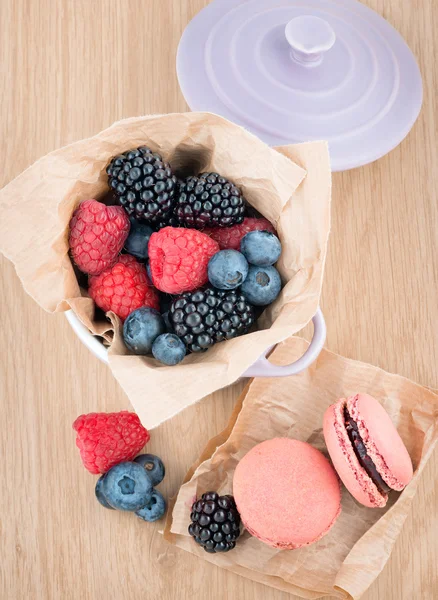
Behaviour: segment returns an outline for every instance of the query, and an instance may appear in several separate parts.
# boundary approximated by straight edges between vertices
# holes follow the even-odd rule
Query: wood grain
[[[183,599],[193,598],[286,600],[292,597],[222,571],[166,544],[159,534],[160,525],[142,525],[131,515],[103,511],[94,500],[94,478],[83,470],[77,455],[71,423],[80,412],[128,409],[128,401],[105,366],[92,357],[73,334],[62,315],[51,316],[41,311],[22,289],[10,263],[1,258],[0,366],[2,404],[0,514],[0,596],[6,600]],[[333,177],[333,223],[322,303],[328,326],[327,347],[348,357],[368,361],[438,389],[438,330],[436,326],[438,293],[437,111],[438,9],[434,0],[366,0],[367,4],[387,18],[407,40],[419,60],[424,80],[425,99],[421,116],[410,135],[396,150],[374,164]],[[49,150],[90,135],[121,118],[135,115],[187,110],[175,77],[175,57],[178,41],[186,24],[208,0],[4,0],[0,4],[0,105],[1,187]],[[434,490],[438,469],[437,453],[423,476],[416,502],[384,572],[363,598],[367,600],[435,600],[438,596],[437,566],[438,487]],[[198,456],[207,440],[225,426],[241,386],[236,386],[209,398],[157,429],[149,450],[160,454],[169,468],[163,491],[173,495],[191,462]]]

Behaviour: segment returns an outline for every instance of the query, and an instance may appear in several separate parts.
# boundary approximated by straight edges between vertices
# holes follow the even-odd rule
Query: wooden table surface
[[[129,409],[129,402],[107,369],[82,346],[61,314],[47,315],[23,291],[11,264],[1,257],[0,365],[2,401],[0,515],[0,597],[6,600],[191,599],[287,600],[291,596],[226,572],[166,544],[159,533],[160,524],[141,524],[131,515],[104,511],[94,500],[94,478],[81,467],[70,423],[83,412]],[[436,323],[438,298],[437,103],[438,10],[435,0],[365,0],[401,32],[417,56],[424,79],[424,104],[421,116],[405,142],[375,164],[333,176],[333,221],[322,301],[328,328],[327,347],[344,355],[372,363],[438,389],[438,330]],[[0,4],[0,137],[1,155],[0,186],[4,186],[37,158],[62,145],[89,136],[123,117],[188,110],[175,76],[175,53],[184,27],[208,0],[2,0]],[[385,570],[363,597],[367,600],[436,600],[438,596],[437,566],[438,562],[438,456],[436,452],[425,472],[414,506]],[[241,385],[206,399],[156,430],[148,450],[161,454],[169,470],[163,490],[173,496],[185,472],[199,454],[207,440],[226,424]]]

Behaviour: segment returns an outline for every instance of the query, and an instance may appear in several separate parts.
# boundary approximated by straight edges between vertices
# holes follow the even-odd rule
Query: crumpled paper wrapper
[[[293,335],[308,323],[318,307],[330,224],[331,179],[327,144],[319,142],[272,149],[244,129],[220,117],[207,113],[185,113],[125,119],[94,136],[55,151],[42,158],[0,191],[2,218],[0,225],[0,249],[13,263],[26,291],[48,312],[73,310],[86,327],[110,344],[109,367],[125,391],[144,425],[151,429],[205,396],[236,381],[267,348]],[[68,254],[68,226],[71,215],[80,202],[89,198],[102,199],[108,191],[105,168],[111,157],[130,148],[146,144],[161,153],[180,175],[210,170],[217,171],[237,184],[251,205],[274,224],[283,243],[282,256],[278,267],[285,285],[279,298],[267,309],[259,320],[260,330],[218,345],[201,355],[190,355],[178,367],[167,367],[150,358],[130,355],[123,344],[120,321],[114,314],[108,314],[110,321],[96,317],[94,304],[79,284]]]
[[[377,367],[345,358],[323,350],[316,362],[303,373],[289,378],[255,379],[244,391],[225,430],[209,442],[198,462],[189,471],[176,499],[171,503],[164,534],[168,541],[208,561],[251,579],[312,600],[328,594],[343,599],[358,599],[376,578],[385,566],[411,506],[423,470],[436,444],[438,435],[438,396],[431,391],[400,376],[387,373]],[[238,462],[255,444],[276,437],[287,437],[309,442],[328,456],[322,431],[323,414],[328,406],[339,398],[348,396],[357,392],[366,392],[379,399],[391,417],[409,451],[415,470],[413,479],[402,493],[391,492],[387,506],[382,509],[372,509],[360,506],[342,486],[342,512],[331,531],[318,542],[305,548],[290,551],[271,548],[244,531],[233,551],[225,554],[208,554],[194,542],[187,532],[193,498],[209,490],[232,494],[233,473]],[[300,356],[307,347],[307,342],[295,336],[277,347],[269,359],[277,364],[286,364]]]

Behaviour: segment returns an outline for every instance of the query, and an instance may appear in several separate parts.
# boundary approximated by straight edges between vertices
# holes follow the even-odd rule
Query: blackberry
[[[160,154],[154,152],[144,145],[113,158],[107,167],[108,180],[110,188],[115,192],[119,204],[124,207],[127,213],[140,221],[147,221],[151,223],[164,222],[172,213],[176,197],[177,181],[168,163],[164,162]]]
[[[169,312],[169,321],[174,331],[183,341],[190,352],[203,352],[214,344],[246,333],[255,320],[253,306],[237,291],[219,290],[211,287],[193,292],[187,292],[172,301]]]
[[[233,549],[240,534],[240,516],[237,510],[233,496],[229,495],[220,496],[215,492],[208,492],[202,495],[201,499],[194,502],[192,507],[191,520],[188,531],[198,544],[202,546],[206,552],[212,553],[221,552],[227,552]]]
[[[183,181],[179,179],[177,179],[175,190],[175,202],[172,211],[164,216],[163,218],[157,220],[154,224],[155,229],[158,230],[168,226],[175,227],[182,227],[174,211],[176,207],[176,199],[178,198]]]
[[[171,226],[172,227],[180,227],[180,224],[176,216],[172,213],[171,213],[153,223],[156,230],[159,230],[165,227]]]
[[[186,226],[201,229],[205,227],[229,227],[233,225],[242,223],[245,215],[245,204],[244,199],[240,191],[234,184],[218,174],[210,172],[188,177],[179,187],[179,193],[175,209],[175,214],[178,218],[180,223]]]

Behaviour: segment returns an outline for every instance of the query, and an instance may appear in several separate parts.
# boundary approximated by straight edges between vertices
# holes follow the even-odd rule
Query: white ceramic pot
[[[266,357],[272,348],[268,348],[262,356],[243,373],[242,377],[283,377],[297,374],[306,369],[309,365],[315,361],[322,349],[326,338],[326,327],[324,317],[319,307],[312,320],[314,328],[313,336],[310,344],[305,353],[299,359],[288,365],[282,366],[272,365]],[[97,337],[93,335],[81,322],[72,310],[68,310],[65,314],[71,326],[79,338],[95,355],[99,359],[108,364],[108,350]]]

